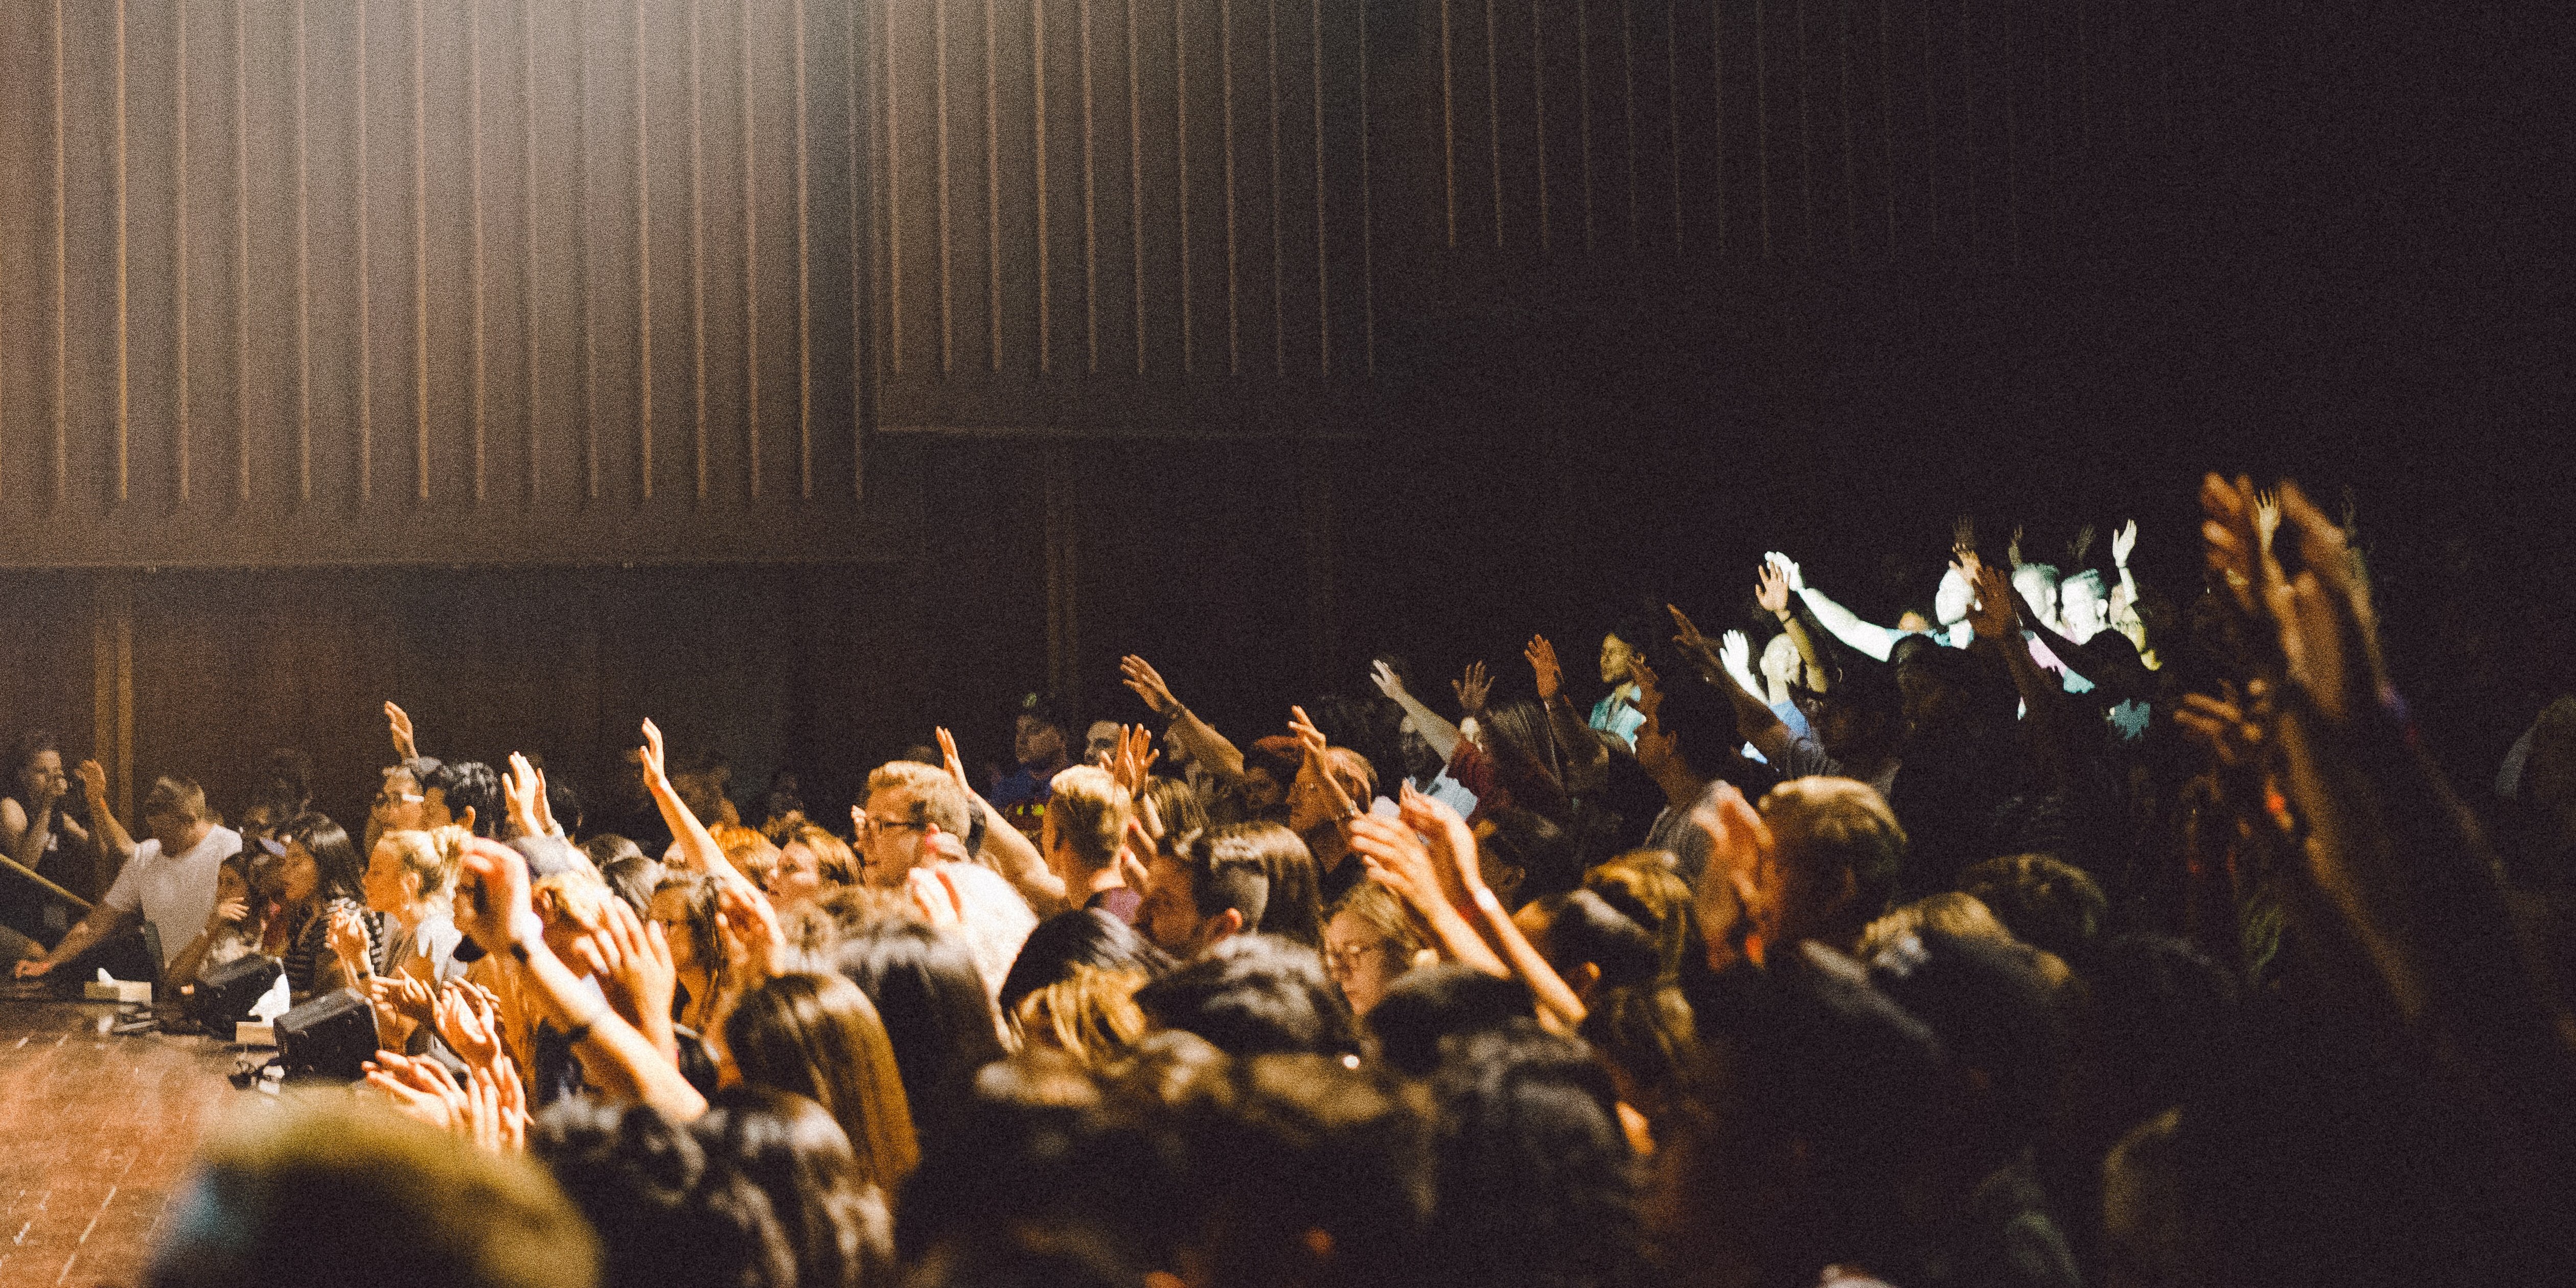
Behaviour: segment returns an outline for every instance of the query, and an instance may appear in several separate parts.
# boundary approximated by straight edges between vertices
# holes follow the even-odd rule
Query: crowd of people
[[[1363,692],[1302,699],[1276,735],[1230,738],[1141,656],[1120,671],[1151,721],[1073,729],[1043,701],[1021,712],[1013,772],[976,783],[949,737],[872,770],[845,835],[807,816],[789,783],[744,812],[709,762],[675,765],[649,721],[634,763],[652,812],[594,827],[523,757],[500,769],[421,756],[408,717],[387,704],[398,759],[358,833],[309,810],[293,755],[228,826],[185,779],[152,786],[139,843],[112,817],[96,765],[79,765],[87,823],[70,820],[62,757],[31,739],[0,809],[0,849],[31,870],[94,869],[109,888],[87,917],[0,940],[21,978],[47,976],[150,924],[174,982],[255,951],[279,958],[298,997],[352,988],[373,1004],[381,1046],[356,1101],[333,1097],[213,1143],[154,1257],[155,1285],[354,1283],[848,1288],[852,1285],[1489,1285],[1744,1288],[2511,1282],[2551,1277],[2576,1247],[2576,1048],[2567,855],[2576,842],[2576,698],[2542,714],[2493,792],[2457,793],[2424,755],[2381,655],[2367,571],[2343,528],[2299,492],[2206,479],[2206,582],[2187,598],[2144,591],[2128,567],[2136,524],[2114,535],[2108,568],[2052,567],[1958,534],[1929,618],[1867,623],[1774,554],[1751,577],[1776,635],[1706,634],[1680,610],[1600,640],[1600,700],[1582,705],[1549,639],[1526,643],[1527,681],[1474,666],[1443,697],[1383,656]]]

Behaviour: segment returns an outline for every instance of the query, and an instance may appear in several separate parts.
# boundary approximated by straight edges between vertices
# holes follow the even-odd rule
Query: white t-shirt
[[[218,871],[223,861],[241,851],[240,834],[221,826],[211,828],[194,848],[176,856],[165,855],[158,839],[141,841],[102,900],[103,906],[121,913],[138,913],[158,930],[165,965],[185,948],[202,929],[214,908]]]

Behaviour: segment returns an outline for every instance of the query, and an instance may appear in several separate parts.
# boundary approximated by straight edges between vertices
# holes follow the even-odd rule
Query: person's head
[[[1472,1034],[1455,1043],[1430,1084],[1438,1112],[1436,1205],[1429,1234],[1428,1260],[1458,1285],[1540,1286],[1636,1283],[1647,1279],[1641,1214],[1641,1175],[1616,1113],[1617,1096],[1604,1069],[1582,1042],[1545,1032],[1533,1023]]]
[[[1041,826],[1040,849],[1050,870],[1065,881],[1073,898],[1083,898],[1103,872],[1116,868],[1128,821],[1132,816],[1131,796],[1108,771],[1086,764],[1063,769],[1050,781],[1051,793]]]
[[[1117,756],[1123,731],[1118,722],[1109,720],[1095,720],[1088,725],[1085,731],[1081,763],[1104,769],[1109,768]]]
[[[675,763],[670,775],[673,791],[694,816],[711,827],[721,823],[739,823],[738,811],[733,807],[729,793],[732,768],[730,758],[712,747],[698,749]]]
[[[1294,847],[1303,855],[1303,842],[1281,825],[1256,823],[1227,825],[1188,834],[1154,854],[1147,864],[1149,881],[1136,924],[1160,949],[1186,960],[1229,935],[1260,932],[1270,896],[1270,874],[1284,865],[1281,857],[1267,852],[1274,847]]]
[[[1915,741],[1950,739],[2013,727],[2018,699],[2001,665],[1970,650],[1945,646],[1925,637],[1910,637],[1890,652],[1898,693],[1900,736]]]
[[[69,781],[61,756],[52,733],[42,730],[30,730],[18,739],[12,750],[10,765],[10,782],[14,790],[27,802],[60,797],[69,792]]]
[[[1163,837],[1170,840],[1210,826],[1207,804],[1190,784],[1181,779],[1157,776],[1149,779],[1136,807],[1139,816],[1158,824]]]
[[[291,821],[283,830],[285,851],[282,873],[289,903],[317,904],[334,899],[364,900],[366,863],[343,827],[319,813],[303,815]]]
[[[843,1126],[865,1176],[889,1193],[918,1162],[917,1137],[890,1041],[872,1003],[856,985],[838,974],[794,973],[778,976],[747,992],[724,1020],[725,1047],[745,1083],[814,1098]]]
[[[390,1288],[589,1288],[600,1283],[600,1246],[580,1214],[545,1172],[525,1161],[476,1149],[462,1139],[358,1102],[315,1100],[272,1114],[244,1115],[245,1128],[205,1145],[154,1246],[141,1280],[149,1288],[340,1288],[362,1283]]]
[[[1293,783],[1302,758],[1301,750],[1294,739],[1285,735],[1271,735],[1256,740],[1243,750],[1243,778],[1233,789],[1241,810],[1239,818],[1227,821],[1258,819],[1285,819],[1289,788]]]
[[[1654,940],[1645,930],[1589,889],[1546,895],[1527,904],[1513,917],[1516,924],[1560,977],[1583,999],[1603,987],[1614,988],[1651,983],[1660,975],[1661,962]]]
[[[1602,637],[1599,655],[1599,675],[1603,683],[1614,685],[1625,683],[1631,679],[1633,664],[1644,641],[1630,639],[1615,630]]]
[[[1480,876],[1507,908],[1514,908],[1539,894],[1563,892],[1580,884],[1580,869],[1575,837],[1538,811],[1514,805],[1487,809],[1474,828]]]
[[[1414,967],[1424,944],[1400,898],[1374,878],[1359,881],[1335,904],[1324,928],[1324,960],[1355,1014],[1365,1018],[1396,980]]]
[[[1934,607],[1935,625],[1946,628],[1964,620],[1975,598],[1973,589],[1954,564],[1943,573],[1935,594]]]
[[[2014,568],[2009,576],[2011,584],[2037,620],[2056,630],[2058,621],[2061,574],[2055,566],[2043,563],[2025,563]]]
[[[559,1099],[532,1122],[528,1138],[530,1156],[542,1163],[597,1235],[603,1255],[599,1288],[793,1288],[797,1283],[797,1252],[762,1186],[709,1151],[696,1134],[649,1107],[571,1096]],[[354,1273],[347,1282],[367,1282],[374,1275]]]
[[[222,861],[216,874],[215,899],[218,904],[239,901],[251,906],[256,917],[255,889],[250,856],[245,853],[237,853]]]
[[[1041,774],[1052,774],[1068,765],[1068,722],[1052,701],[1040,695],[1032,695],[1024,700],[1016,717],[1013,750],[1015,762],[1022,768]]]
[[[1760,673],[1769,684],[1778,688],[1785,688],[1800,682],[1803,676],[1803,659],[1796,646],[1795,641],[1786,631],[1773,635],[1765,645],[1759,660]]]
[[[443,907],[449,901],[457,878],[465,836],[461,829],[449,828],[440,832],[400,831],[383,833],[369,857],[362,880],[365,902],[372,911],[394,914],[425,907]]]
[[[2109,597],[2102,574],[2096,570],[2085,569],[2065,579],[2059,586],[2059,609],[2062,631],[2071,642],[2082,645],[2109,625]]]
[[[1357,1031],[1348,1005],[1327,974],[1319,955],[1308,947],[1266,935],[1238,935],[1213,946],[1205,956],[1162,977],[1136,993],[1136,1002],[1157,1027],[1190,1031],[1238,1057],[1269,1053],[1300,1052],[1339,1055],[1358,1051]]]
[[[867,795],[859,816],[861,832],[858,852],[867,884],[883,887],[900,887],[914,867],[925,860],[924,838],[932,832],[963,838],[969,827],[969,806],[963,790],[943,769],[911,761],[890,761],[872,771],[867,781]]]
[[[614,864],[624,859],[646,857],[635,841],[619,834],[603,832],[583,839],[579,847],[593,865],[604,873]]]
[[[969,947],[960,936],[908,919],[893,919],[844,937],[835,952],[835,966],[870,998],[892,1045],[924,1157],[934,1156],[953,1143],[977,1070],[1005,1055],[996,1009]]]
[[[1230,823],[1201,834],[1200,845],[1220,846],[1229,854],[1246,854],[1257,858],[1265,868],[1266,888],[1257,927],[1261,933],[1318,949],[1322,941],[1322,916],[1319,875],[1311,850],[1297,834],[1276,823]]]
[[[1695,1014],[1682,989],[1671,982],[1602,990],[1590,1000],[1578,1033],[1598,1052],[1622,1100],[1646,1118],[1658,1139],[1667,1134],[1667,1121],[1682,1105],[1700,1058]]]
[[[1718,777],[1730,762],[1728,756],[1741,742],[1732,706],[1709,686],[1684,678],[1669,681],[1656,715],[1637,731],[1635,746],[1638,764],[1661,783],[1676,774],[1704,784]]]
[[[692,1003],[704,1004],[722,987],[728,963],[717,926],[720,886],[707,874],[675,871],[667,873],[655,887],[646,916],[661,927],[682,985],[690,991]]]
[[[1820,693],[1810,692],[1801,703],[1819,743],[1831,755],[1846,761],[1884,750],[1893,743],[1901,706],[1896,687],[1879,669],[1854,669]]]
[[[1403,772],[1407,777],[1419,782],[1433,779],[1444,769],[1445,763],[1437,751],[1416,725],[1412,717],[1407,714],[1399,728],[1397,742]]]
[[[192,848],[203,839],[210,826],[204,792],[193,779],[164,775],[155,779],[141,804],[141,816],[152,838],[160,842],[165,852],[175,854]]]
[[[713,1095],[709,1111],[690,1126],[712,1163],[733,1170],[753,1182],[765,1196],[795,1258],[799,1285],[862,1285],[881,1281],[892,1270],[891,1224],[886,1195],[861,1168],[847,1136],[833,1116],[810,1098],[763,1087],[738,1085]]]
[[[462,826],[481,838],[494,838],[501,821],[501,792],[498,778],[488,766],[479,762],[443,763],[421,783],[423,798],[421,813],[423,827]]]
[[[1444,1046],[1470,1034],[1536,1020],[1536,1003],[1530,988],[1518,979],[1497,976],[1452,962],[1438,962],[1414,968],[1392,981],[1367,1016],[1368,1036],[1378,1058],[1390,1067],[1415,1077],[1428,1077],[1441,1064]]]
[[[1688,882],[1679,874],[1677,858],[1668,850],[1635,850],[1587,871],[1582,885],[1644,929],[1654,943],[1661,977],[1677,976],[1684,962],[1705,956],[1693,914],[1694,895]]]
[[[1376,794],[1377,773],[1366,758],[1350,747],[1332,746],[1323,753],[1324,772],[1356,807],[1365,810]],[[1293,782],[1289,797],[1289,828],[1303,837],[1335,822],[1332,797],[1320,782],[1304,779]]]
[[[1927,929],[1950,935],[2013,942],[2012,934],[1977,897],[1957,891],[1944,891],[1896,906],[1868,924],[1857,943],[1854,955],[1863,962]]]
[[[1967,1076],[1965,1161],[1973,1171],[1990,1170],[2036,1142],[2059,1097],[2066,1059],[2066,1033],[2034,951],[2011,941],[1955,935],[1926,927],[1873,956],[1868,963],[1870,977],[1880,990],[1929,1027]]]
[[[1426,1270],[1420,1244],[1435,1188],[1431,1156],[1432,1116],[1420,1090],[1382,1070],[1312,1053],[1241,1058],[1222,1071],[1221,1084],[1180,1115],[1200,1184],[1194,1199],[1205,1215],[1197,1242],[1209,1282],[1252,1288],[1283,1288],[1291,1284],[1369,1286],[1420,1283]]]
[[[2077,964],[2088,962],[2091,947],[2108,917],[2107,896],[2085,871],[2047,854],[2019,854],[1980,861],[1960,871],[1957,888],[1981,901],[2014,937]]]
[[[777,862],[768,887],[771,894],[783,903],[811,904],[830,888],[854,884],[858,876],[858,864],[850,845],[822,827],[809,823],[793,828],[779,845]]]
[[[1756,866],[1747,910],[1768,951],[1777,952],[1813,938],[1843,950],[1854,945],[1863,929],[1884,910],[1901,873],[1908,839],[1886,802],[1871,786],[1850,779],[1810,777],[1791,780],[1766,793],[1757,807],[1774,841]]]
[[[1137,970],[1156,977],[1170,970],[1174,961],[1128,923],[1104,910],[1076,908],[1042,921],[1027,935],[996,994],[1002,1013],[1011,1014],[1026,995],[1071,976],[1076,965],[1111,970]]]
[[[637,854],[629,854],[614,858],[599,867],[601,878],[617,896],[641,917],[649,918],[651,899],[666,875],[662,863]]]
[[[371,817],[379,831],[398,830],[425,830],[423,812],[426,800],[423,783],[441,763],[427,758],[414,758],[383,770],[379,789],[371,803]]]
[[[1066,977],[1021,997],[1012,1013],[1013,1026],[1028,1045],[1058,1048],[1087,1068],[1097,1069],[1124,1054],[1147,1030],[1146,1018],[1133,1000],[1134,993],[1151,979],[1141,970],[1106,970],[1077,963]]]

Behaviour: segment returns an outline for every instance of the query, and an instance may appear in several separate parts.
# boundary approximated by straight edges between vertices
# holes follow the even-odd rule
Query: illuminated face
[[[1973,601],[1971,589],[1964,577],[1954,568],[1944,573],[1936,593],[1935,610],[1938,625],[1946,627],[1964,620]]]
[[[782,903],[807,903],[819,897],[823,883],[818,856],[802,842],[791,842],[781,850],[771,881],[770,893]]]
[[[1371,925],[1347,909],[1333,917],[1324,928],[1324,960],[1355,1013],[1365,1015],[1382,1000],[1390,985],[1412,965],[1409,961],[1399,960],[1399,945],[1379,934]]]
[[[301,903],[311,899],[318,889],[319,880],[318,865],[313,856],[300,841],[291,841],[287,843],[281,871],[284,897],[291,903]]]
[[[1115,721],[1094,721],[1086,730],[1083,762],[1101,768],[1109,768],[1118,753],[1121,728]]]
[[[1625,682],[1629,679],[1636,652],[1629,643],[1614,635],[1606,635],[1602,642],[1599,660],[1600,677],[1604,683],[1616,685]]]
[[[49,749],[35,756],[22,772],[21,786],[30,799],[48,799],[67,794],[68,781],[59,752]]]
[[[418,879],[402,860],[395,845],[381,840],[371,852],[362,883],[365,900],[371,910],[388,913],[396,912],[406,907],[418,897]]]
[[[2082,644],[2106,627],[2108,619],[2108,607],[2091,578],[2079,578],[2067,581],[2061,587],[2061,610],[2063,618],[2063,630],[2071,642]]]
[[[1136,924],[1156,946],[1179,957],[1190,957],[1199,952],[1202,927],[1185,867],[1178,859],[1157,853],[1147,864],[1148,882]]]
[[[918,802],[912,794],[896,787],[871,793],[861,813],[860,855],[865,861],[864,882],[882,888],[900,887],[920,858],[921,843],[927,825],[913,820]]]
[[[1784,632],[1773,636],[1764,649],[1760,664],[1763,677],[1772,684],[1785,686],[1794,682],[1799,676],[1801,660],[1794,641]]]

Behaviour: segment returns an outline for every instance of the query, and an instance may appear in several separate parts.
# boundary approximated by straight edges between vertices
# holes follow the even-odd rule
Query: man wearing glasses
[[[869,774],[865,803],[853,812],[862,880],[873,887],[906,890],[927,920],[937,926],[955,925],[964,931],[989,990],[996,990],[1037,918],[1023,898],[996,870],[970,860],[965,847],[970,805],[959,782],[943,769],[911,761],[891,761]]]

